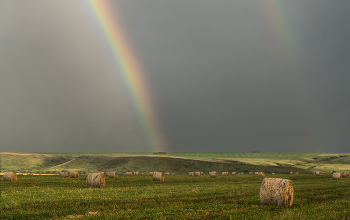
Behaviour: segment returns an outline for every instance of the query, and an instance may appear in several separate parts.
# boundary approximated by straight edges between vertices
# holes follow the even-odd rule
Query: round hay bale
[[[316,173],[315,171],[316,175],[320,175],[321,174],[320,171],[316,171]]]
[[[263,176],[264,177],[265,176],[264,172],[260,172],[259,171],[258,176]]]
[[[290,172],[290,174],[293,174],[293,172]]]
[[[141,173],[141,175],[144,175],[144,173]]]
[[[241,174],[240,172],[240,175],[244,175],[243,171]]]
[[[260,192],[260,202],[265,205],[283,205],[286,207],[291,207],[293,203],[294,191],[294,189],[292,181],[287,179],[275,178],[264,178],[261,185]]]
[[[118,178],[118,173],[116,172],[106,172],[106,176],[112,178]]]
[[[126,172],[125,175],[133,175],[133,173],[131,172]]]
[[[196,173],[195,171],[195,176],[199,176],[200,177],[202,173],[203,172],[198,171]]]
[[[170,175],[170,172],[165,172],[164,175]]]
[[[61,176],[64,177],[69,177],[69,175],[70,177],[69,172],[61,172]]]
[[[249,172],[249,175],[253,175],[253,172]]]
[[[346,177],[345,178],[347,177],[347,172],[341,172],[342,177]]]
[[[335,172],[334,174],[333,172],[332,179],[335,180],[341,180],[342,178],[342,174],[339,172]]]
[[[3,181],[17,181],[17,174],[14,172],[5,172],[3,175]]]
[[[294,173],[298,175],[300,173],[298,172]]]
[[[138,171],[134,172],[134,175],[140,175],[140,173],[141,172]]]
[[[79,178],[80,177],[80,173],[78,172],[72,172],[70,176],[72,178]]]
[[[350,176],[350,172],[347,172],[347,176]]]
[[[275,175],[275,173],[272,173],[272,175]]]
[[[209,172],[210,177],[213,178],[217,178],[217,172],[215,171],[211,171],[213,172]]]
[[[229,172],[222,172],[222,176],[228,176],[229,174]]]
[[[237,173],[236,172],[232,172],[232,175],[236,175]]]
[[[256,175],[257,175],[260,173],[258,172],[253,173]]]
[[[154,172],[152,176],[153,181],[164,181],[164,173],[162,172]]]
[[[195,176],[195,172],[191,172],[190,171],[189,176]]]
[[[87,176],[86,181],[87,187],[94,187],[92,188],[100,187],[104,187],[105,185],[105,177],[106,177],[105,173],[101,172],[97,173],[89,173]]]
[[[153,173],[155,172],[149,172],[149,176],[153,176]]]

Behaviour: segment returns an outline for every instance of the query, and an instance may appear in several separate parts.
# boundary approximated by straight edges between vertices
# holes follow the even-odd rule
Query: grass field
[[[18,180],[13,182],[4,182],[1,176],[1,210],[0,219],[68,219],[72,218],[87,219],[350,219],[350,181],[348,177],[338,181],[332,180],[331,175],[304,175],[266,175],[266,177],[273,177],[289,179],[293,181],[294,187],[294,202],[291,208],[260,205],[259,197],[260,186],[264,177],[248,175],[220,176],[214,179],[206,175],[202,177],[190,177],[186,175],[175,175],[165,176],[165,182],[153,182],[150,176],[128,176],[120,175],[118,179],[106,178],[106,187],[100,188],[87,188],[84,175],[77,179],[65,178],[58,176],[18,176]]]

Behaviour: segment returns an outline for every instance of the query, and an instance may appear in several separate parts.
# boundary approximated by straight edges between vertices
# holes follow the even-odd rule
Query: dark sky
[[[349,153],[350,145],[350,24],[350,0],[331,1],[325,0],[250,0],[191,0],[164,1],[160,0],[119,0],[110,2],[110,7],[123,27],[123,32],[128,39],[130,48],[142,68],[142,72],[147,82],[157,118],[161,126],[160,136],[166,140],[166,146],[157,150],[180,152],[186,151],[245,152],[255,151],[268,152],[320,152]],[[50,0],[0,0],[0,151],[51,152],[137,152],[154,151],[154,147],[148,145],[128,89],[101,30],[84,1]]]

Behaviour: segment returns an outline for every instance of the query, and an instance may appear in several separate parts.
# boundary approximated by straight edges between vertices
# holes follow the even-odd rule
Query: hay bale
[[[290,174],[293,174],[293,172],[290,172]]]
[[[153,173],[155,172],[149,172],[149,176],[153,176]]]
[[[294,189],[292,181],[287,179],[275,178],[264,178],[261,185],[260,192],[260,202],[265,205],[283,205],[286,207],[291,207],[293,203],[294,191]]]
[[[253,173],[256,175],[257,175],[260,173],[258,172]]]
[[[253,175],[253,172],[249,172],[249,175]]]
[[[141,173],[141,175],[144,175],[144,173]]]
[[[87,187],[95,187],[93,188],[100,187],[104,187],[105,185],[105,180],[106,174],[104,172],[100,172],[98,173],[89,173],[87,176],[86,181]]]
[[[154,172],[152,176],[153,181],[164,181],[164,173],[162,172]]]
[[[133,175],[133,173],[131,172],[126,172],[125,175]]]
[[[140,173],[141,172],[138,171],[134,172],[134,175],[140,175]]]
[[[210,177],[213,178],[217,178],[217,172],[215,171],[211,171],[213,172],[209,172]]]
[[[243,171],[241,174],[240,172],[240,175],[244,175]]]
[[[232,172],[232,175],[236,175],[237,173],[236,172]]]
[[[298,172],[294,173],[298,175],[300,173]]]
[[[350,176],[350,172],[347,172],[347,176]]]
[[[118,178],[118,173],[116,172],[106,172],[106,176],[112,178]]]
[[[222,172],[222,176],[228,176],[229,174],[229,172]]]
[[[14,172],[5,172],[3,175],[3,181],[17,181],[17,174]]]
[[[265,176],[264,172],[260,172],[259,171],[258,176],[263,176],[264,177]]]
[[[61,172],[61,176],[64,177],[69,177],[69,175],[70,177],[69,172]]]
[[[321,174],[320,171],[316,171],[316,173],[315,171],[316,175],[320,175]]]
[[[332,179],[335,180],[341,180],[342,178],[342,174],[339,172],[335,172],[334,174],[333,172]]]
[[[201,176],[202,172],[198,171],[196,173],[195,171],[195,176]]]
[[[164,175],[170,175],[170,172],[165,172]]]
[[[275,173],[272,173],[272,175],[275,175]]]
[[[347,172],[341,172],[342,177],[346,177],[345,178],[347,177]]]
[[[191,172],[190,171],[189,176],[195,176],[195,172]]]
[[[80,173],[78,172],[72,172],[70,176],[72,178],[79,178],[80,177]]]

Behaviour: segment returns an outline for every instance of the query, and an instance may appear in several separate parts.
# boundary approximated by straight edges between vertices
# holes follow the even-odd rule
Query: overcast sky
[[[266,152],[321,152],[350,153],[350,144],[350,0],[302,0],[190,0],[165,1],[161,0],[117,0],[110,3],[124,29],[124,33],[147,81],[157,118],[162,130],[161,136],[166,140],[165,150],[176,152],[190,151],[243,152],[257,151]],[[148,146],[128,89],[122,79],[120,70],[111,56],[111,51],[97,22],[83,1],[53,0],[0,0],[0,151],[49,152],[143,152],[153,150],[152,146]]]

